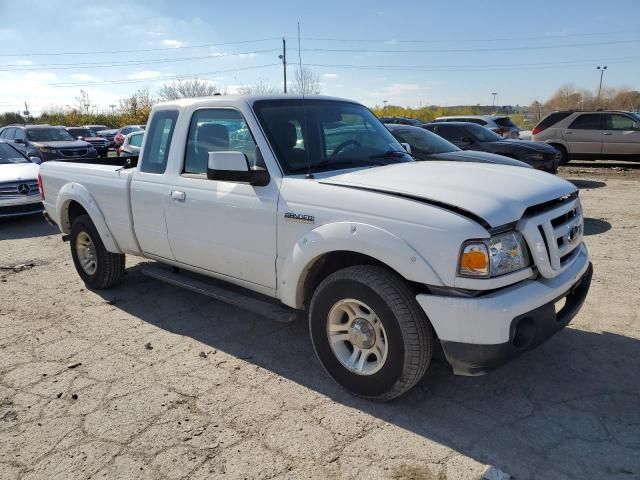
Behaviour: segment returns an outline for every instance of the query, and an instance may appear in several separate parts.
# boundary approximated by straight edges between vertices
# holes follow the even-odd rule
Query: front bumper
[[[43,205],[39,200],[31,203],[25,203],[8,205],[0,204],[0,218],[6,218],[22,216],[27,215],[32,215],[42,213],[44,209]]]
[[[440,340],[446,357],[457,375],[479,375],[506,362],[510,359],[541,344],[568,324],[581,308],[589,289],[592,275],[592,266],[588,259],[586,247],[582,245],[575,260],[567,270],[556,278],[529,280],[477,297],[467,298],[421,294],[416,297],[430,320]],[[555,304],[566,297],[565,306],[556,313]]]

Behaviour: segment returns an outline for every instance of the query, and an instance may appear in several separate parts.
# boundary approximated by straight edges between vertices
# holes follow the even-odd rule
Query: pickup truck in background
[[[354,395],[385,401],[406,392],[423,377],[438,343],[456,374],[479,375],[538,345],[566,326],[581,308],[590,286],[592,269],[583,240],[583,216],[577,189],[571,183],[543,172],[509,166],[440,161],[415,162],[373,114],[359,103],[330,97],[286,95],[195,98],[160,104],[153,108],[138,161],[123,166],[49,161],[41,166],[41,193],[48,218],[67,235],[76,269],[89,288],[104,289],[118,283],[125,269],[125,254],[147,257],[150,275],[263,313],[288,318],[296,311],[306,311],[314,350],[327,373]]]

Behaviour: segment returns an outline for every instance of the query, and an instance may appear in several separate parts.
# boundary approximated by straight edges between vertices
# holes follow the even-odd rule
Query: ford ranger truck
[[[575,185],[543,172],[509,166],[439,161],[416,163],[368,108],[348,100],[320,96],[306,97],[288,96],[222,96],[181,100],[156,105],[152,111],[137,164],[129,159],[124,166],[53,161],[43,164],[40,170],[43,200],[47,215],[69,239],[75,267],[88,288],[107,289],[122,279],[126,255],[142,256],[166,271],[165,280],[203,292],[207,285],[229,285],[228,296],[218,290],[214,297],[233,299],[236,305],[259,305],[307,313],[312,344],[326,373],[355,395],[385,401],[406,392],[422,378],[439,343],[455,374],[479,375],[538,345],[566,326],[581,308],[591,283],[592,269],[583,239],[583,213]]]

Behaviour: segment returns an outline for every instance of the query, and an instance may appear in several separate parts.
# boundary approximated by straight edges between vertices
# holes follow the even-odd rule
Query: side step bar
[[[176,273],[173,269],[165,267],[158,263],[150,263],[142,268],[143,274],[156,279],[206,296],[282,323],[289,323],[299,318],[300,312],[282,305],[259,299],[230,289],[226,289],[192,277],[190,272],[188,275]]]

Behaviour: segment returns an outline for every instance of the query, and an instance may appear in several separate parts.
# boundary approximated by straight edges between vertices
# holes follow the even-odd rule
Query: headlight
[[[55,153],[56,151],[56,149],[55,148],[47,147],[40,147],[39,150],[44,153]]]
[[[530,258],[522,235],[518,232],[511,232],[504,234],[498,235],[486,240],[470,241],[464,243],[460,255],[458,270],[458,275],[466,277],[487,278],[505,274],[525,268],[530,265]]]
[[[536,153],[532,154],[528,154],[524,156],[525,161],[526,160],[533,161],[541,161],[544,159],[543,154],[539,153]]]

